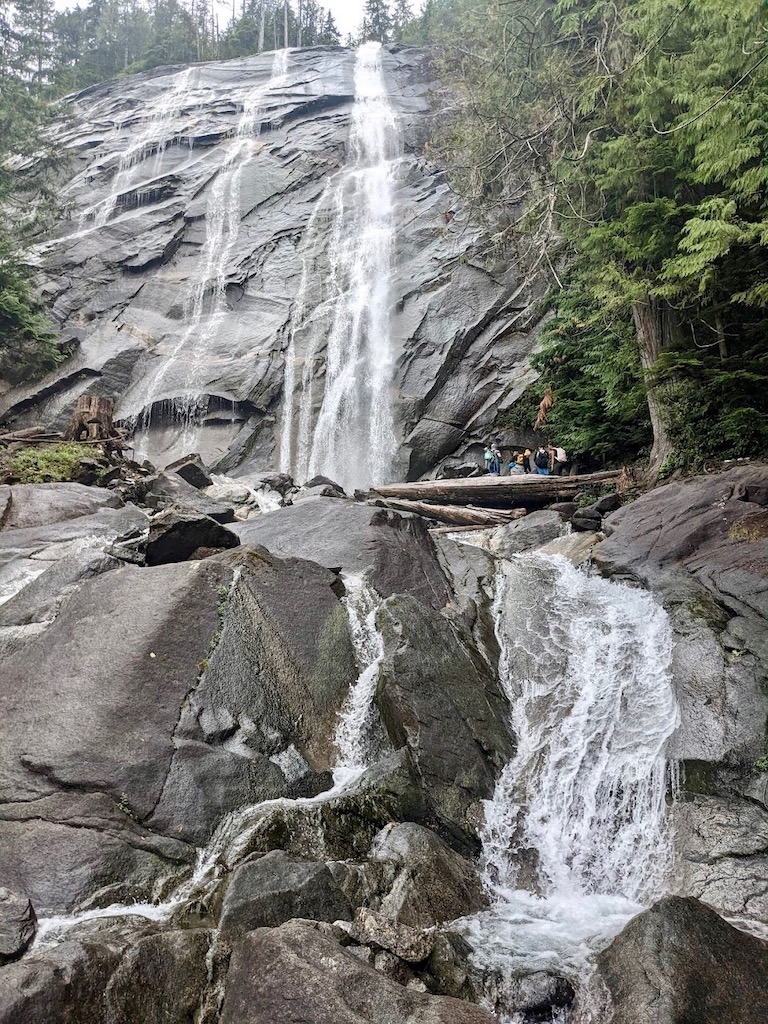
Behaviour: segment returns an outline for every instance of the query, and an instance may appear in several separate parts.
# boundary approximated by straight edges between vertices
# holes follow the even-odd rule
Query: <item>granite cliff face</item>
[[[70,157],[59,191],[64,211],[52,235],[32,253],[54,322],[74,350],[60,368],[41,383],[5,391],[0,407],[15,424],[63,425],[80,394],[110,394],[118,400],[118,419],[138,427],[137,448],[158,463],[194,448],[225,471],[283,467],[303,476],[297,461],[298,442],[280,447],[287,415],[310,438],[329,372],[329,341],[339,300],[339,262],[364,263],[382,225],[356,224],[350,191],[358,171],[375,161],[356,138],[377,116],[356,71],[356,53],[339,48],[313,48],[185,67],[162,68],[84,91],[66,102],[66,116],[54,130],[54,145]],[[386,252],[348,303],[352,308],[386,277],[384,299],[366,308],[376,322],[386,318],[388,386],[382,396],[392,418],[390,477],[401,478],[425,473],[517,397],[531,377],[525,361],[532,347],[530,291],[508,264],[488,262],[489,235],[423,153],[432,120],[441,104],[440,89],[431,79],[427,52],[387,46],[378,56],[389,128]],[[336,330],[342,349],[354,335],[356,308]],[[372,372],[367,365],[356,367],[362,391]],[[379,198],[367,196],[376,218]]]

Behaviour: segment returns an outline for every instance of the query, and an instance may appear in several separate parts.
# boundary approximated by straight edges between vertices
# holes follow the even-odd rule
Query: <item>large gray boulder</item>
[[[26,950],[35,936],[37,920],[31,901],[0,886],[0,966],[18,959]]]
[[[102,508],[117,508],[123,505],[123,499],[115,492],[74,483],[44,483],[40,484],[16,484],[6,489],[7,505],[0,521],[3,530],[34,528],[92,515]]]
[[[291,556],[309,559],[329,568],[350,573],[366,573],[369,581],[384,597],[396,593],[409,593],[436,608],[444,607],[448,599],[447,585],[436,559],[434,545],[422,519],[358,503],[329,498],[314,498],[298,505],[277,510],[232,527],[243,543],[262,544],[277,556]]]
[[[435,830],[460,849],[474,851],[478,847],[477,830],[482,817],[481,801],[491,797],[498,773],[513,754],[514,744],[508,728],[508,705],[489,666],[444,616],[409,595],[396,595],[385,602],[376,619],[384,639],[384,653],[375,700],[391,743],[396,748],[408,747],[416,761],[426,797],[429,801]]]
[[[370,856],[370,861],[394,865],[396,874],[378,909],[383,916],[397,924],[418,928],[426,928],[467,915],[487,906],[487,900],[475,865],[446,846],[434,832],[413,822],[391,823],[375,837]]]
[[[273,851],[256,860],[244,864],[235,871],[224,898],[219,928],[220,939],[231,944],[255,928],[278,926],[293,918],[333,922],[337,920],[352,920],[352,909],[348,899],[342,892],[325,864],[289,855],[281,851]]]
[[[302,1019],[316,1024],[380,1024],[384,1019],[390,1024],[492,1024],[495,1018],[479,1006],[446,997],[437,997],[409,989],[390,980],[311,927],[294,920],[276,929],[258,929],[245,936],[235,948],[228,974],[221,1020],[225,1024],[289,1024]]]
[[[768,1017],[768,944],[733,928],[708,907],[691,898],[667,897],[634,919],[597,959],[600,974],[611,995],[611,1021],[618,1024],[722,1024],[726,1021],[742,1024],[762,1024]]]
[[[57,943],[34,949],[19,962],[3,968],[0,974],[0,1024],[94,1024],[186,1024],[196,1015],[209,982],[208,957],[214,934],[203,930],[169,930],[153,935],[153,925],[137,917],[81,924]]]
[[[274,559],[265,551],[143,569],[127,565],[81,583],[46,629],[0,665],[0,692],[4,696],[3,764],[0,770],[0,875],[11,888],[27,893],[42,912],[59,912],[101,891],[113,899],[146,899],[158,877],[169,875],[194,857],[194,845],[205,842],[223,814],[245,804],[289,794],[290,787],[279,765],[279,755],[292,748],[317,767],[326,768],[333,758],[334,719],[356,672],[345,612],[333,589],[336,577],[312,563]]]

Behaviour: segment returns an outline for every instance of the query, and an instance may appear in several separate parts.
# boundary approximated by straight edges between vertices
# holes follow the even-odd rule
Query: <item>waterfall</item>
[[[348,615],[350,635],[353,645],[359,674],[349,693],[340,713],[335,735],[337,754],[331,789],[309,798],[275,798],[248,805],[226,815],[218,825],[205,847],[199,849],[192,874],[164,899],[130,904],[118,904],[39,919],[36,940],[38,946],[55,945],[76,925],[90,920],[126,916],[137,916],[160,922],[167,921],[182,907],[218,886],[223,863],[230,869],[235,865],[254,829],[264,814],[272,808],[319,804],[338,796],[357,781],[369,766],[370,755],[368,740],[371,707],[375,690],[379,665],[383,656],[383,639],[376,628],[375,616],[382,599],[360,575],[344,576],[346,595],[343,601]],[[157,888],[166,888],[162,879]]]
[[[117,170],[112,182],[111,191],[107,198],[85,210],[81,216],[81,227],[85,227],[88,222],[92,222],[94,227],[103,227],[110,219],[122,194],[130,187],[135,188],[137,183],[133,181],[135,167],[149,157],[153,157],[148,169],[143,172],[141,183],[146,184],[157,174],[160,159],[167,146],[168,130],[174,116],[178,111],[189,90],[193,68],[188,68],[173,77],[173,84],[148,108],[143,124],[133,135],[133,140],[126,150],[121,154]]]
[[[494,616],[501,653],[500,678],[511,707],[511,727],[517,741],[517,753],[500,774],[492,799],[486,803],[481,866],[493,907],[462,922],[478,968],[510,978],[543,969],[583,981],[589,974],[591,957],[635,914],[663,893],[671,865],[671,841],[665,812],[669,773],[664,750],[679,721],[671,680],[672,639],[667,614],[647,592],[585,575],[561,557],[521,555],[499,562],[495,586]]]
[[[376,614],[382,602],[380,595],[368,584],[364,577],[351,575],[344,578],[346,593],[344,600],[350,623],[350,630],[356,654],[359,673],[357,681],[351,688],[340,715],[335,736],[335,743],[338,753],[334,776],[335,786],[344,785],[360,775],[368,765],[370,752],[370,720],[378,677],[378,671],[384,655],[384,641],[376,625]]]
[[[390,473],[396,447],[392,401],[392,375],[394,357],[390,328],[390,292],[394,239],[394,195],[395,171],[400,152],[400,139],[394,110],[390,104],[382,66],[382,46],[377,43],[366,43],[357,50],[354,74],[355,101],[352,110],[348,162],[319,200],[318,209],[330,208],[332,220],[328,246],[329,330],[314,310],[306,309],[307,265],[305,261],[299,298],[293,313],[287,353],[281,443],[281,468],[301,479],[320,473],[339,481],[347,490],[384,482]],[[296,342],[299,329],[308,334],[307,349],[303,358],[298,422],[293,409],[299,359]],[[316,399],[313,386],[323,339],[326,344],[322,400],[313,431],[312,424]]]
[[[285,83],[288,67],[288,49],[274,53],[271,75],[266,83],[252,88],[245,97],[243,108],[221,166],[208,193],[205,218],[206,234],[200,257],[200,268],[185,302],[185,331],[145,386],[144,412],[138,425],[139,433],[149,429],[153,405],[173,391],[172,414],[181,422],[187,451],[195,446],[197,428],[207,409],[207,399],[201,394],[205,382],[199,378],[197,357],[220,330],[227,311],[226,290],[231,264],[236,255],[241,222],[241,186],[243,175],[253,156],[253,144],[260,131],[260,113],[267,95]],[[137,439],[137,449],[142,447],[142,441]]]

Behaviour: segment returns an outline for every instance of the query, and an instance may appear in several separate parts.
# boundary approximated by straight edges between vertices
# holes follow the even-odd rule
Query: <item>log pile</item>
[[[539,509],[555,502],[572,500],[579,494],[610,484],[618,485],[622,477],[621,471],[610,471],[577,476],[541,476],[537,474],[508,476],[504,477],[487,476],[471,478],[430,480],[378,486],[370,491],[369,500],[400,501],[409,510],[416,511],[413,504],[422,503],[437,506],[481,506],[483,510]]]

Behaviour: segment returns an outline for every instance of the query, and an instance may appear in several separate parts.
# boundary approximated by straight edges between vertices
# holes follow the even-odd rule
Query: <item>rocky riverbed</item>
[[[425,520],[348,499],[326,480],[301,491],[276,475],[197,488],[172,472],[104,490],[70,483],[0,487],[0,623],[3,757],[0,778],[0,1020],[9,1024],[171,1022],[490,1022],[496,1013],[524,1022],[590,1018],[615,1024],[762,1023],[768,1013],[768,945],[753,934],[768,926],[768,864],[766,631],[768,469],[758,466],[667,484],[604,516],[601,532],[566,534],[568,510],[539,512],[474,538],[431,536]],[[671,678],[680,718],[666,754],[681,770],[669,790],[674,862],[664,898],[606,941],[588,975],[528,968],[504,979],[472,944],[471,922],[491,914],[483,823],[502,772],[515,756],[519,737],[510,716],[493,584],[501,563],[515,558],[518,573],[542,558],[562,558],[651,594],[671,624]],[[536,850],[518,851],[517,886],[538,900],[543,882]]]

